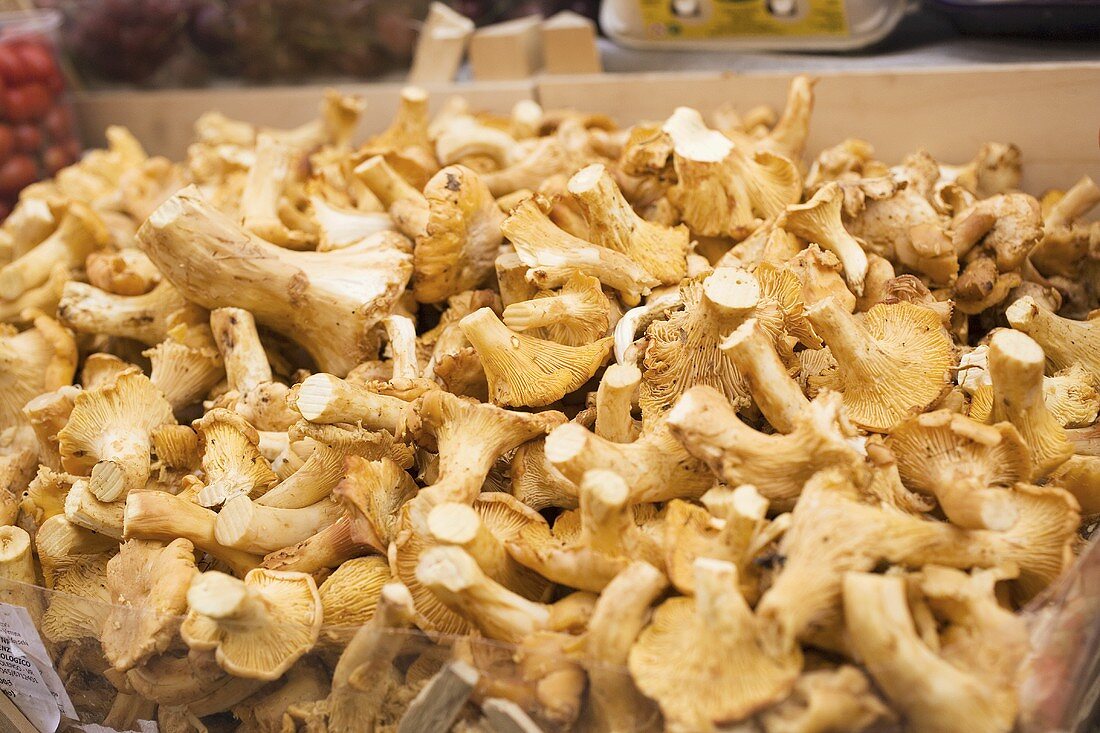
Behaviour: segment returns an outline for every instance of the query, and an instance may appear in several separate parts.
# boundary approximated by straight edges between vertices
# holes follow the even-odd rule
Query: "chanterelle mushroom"
[[[652,622],[640,635],[629,656],[629,668],[640,690],[657,701],[668,723],[694,731],[714,731],[724,724],[740,720],[786,696],[798,677],[803,661],[797,646],[776,653],[766,647],[764,623],[751,609],[739,592],[736,567],[731,563],[703,558],[696,561],[694,567],[696,592],[694,598],[674,598],[666,601],[656,610]],[[687,695],[684,688],[695,680],[705,678],[722,687],[722,695]]]
[[[195,577],[187,593],[187,599],[190,609],[180,629],[183,639],[192,649],[215,650],[219,666],[236,676],[262,680],[276,680],[315,644],[322,624],[322,603],[312,576],[300,573],[257,569],[249,572],[243,581],[216,571],[210,571]]]
[[[102,640],[104,654],[118,672],[123,672],[133,668],[155,654],[163,653],[173,641],[179,624],[178,617],[187,612],[187,592],[197,571],[194,558],[194,548],[188,540],[177,539],[166,545],[150,540],[131,540],[123,544],[119,553],[107,563],[107,583],[113,606],[104,626]]]
[[[776,225],[833,253],[840,260],[846,280],[851,290],[857,295],[862,294],[868,270],[868,262],[863,243],[846,230],[841,219],[841,211],[843,196],[841,189],[836,183],[830,182],[821,187],[810,200],[803,204],[789,205],[776,221]]]
[[[908,303],[873,306],[860,323],[831,297],[810,306],[806,316],[828,346],[837,364],[836,370],[825,380],[824,385],[841,392],[849,415],[854,423],[866,430],[880,432],[887,431],[910,412],[923,410],[936,401],[950,385],[950,370],[955,364],[955,350],[935,311]]]
[[[90,475],[89,489],[101,501],[116,501],[131,491],[144,488],[150,474],[151,431],[159,426],[175,422],[171,406],[147,377],[140,373],[128,372],[120,375],[110,383],[93,390],[84,391],[75,398],[73,411],[65,427],[58,435],[63,467],[72,474]]]
[[[400,247],[386,245],[387,238],[400,236],[385,231],[378,242],[367,242],[329,253],[290,252],[255,238],[206,202],[195,187],[187,187],[160,206],[139,230],[138,239],[147,255],[187,297],[209,308],[232,306],[248,309],[259,320],[304,346],[324,369],[341,377],[362,360],[370,357],[375,346],[370,329],[391,310],[413,270],[409,256]]]
[[[429,212],[425,236],[417,238],[414,253],[413,291],[420,302],[440,302],[453,295],[478,286],[494,271],[494,264],[502,238],[500,226],[504,217],[485,184],[476,173],[463,166],[449,166],[435,174],[424,189]]]
[[[1013,728],[1017,709],[1016,688],[1017,671],[1029,645],[1022,620],[1000,606],[992,590],[996,575],[984,572],[971,577],[957,571],[929,566],[920,585],[929,603],[946,619],[947,627],[938,635],[938,649],[920,637],[908,604],[904,578],[848,572],[844,580],[844,609],[849,638],[878,685],[907,717],[908,728],[919,733],[943,733],[975,731],[1005,733]]]

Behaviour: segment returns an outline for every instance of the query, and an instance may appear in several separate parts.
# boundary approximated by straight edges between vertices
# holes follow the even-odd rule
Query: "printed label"
[[[27,610],[21,606],[0,603],[0,690],[19,708],[32,724],[44,733],[54,733],[63,716],[76,720],[77,713],[57,673]]]
[[[848,26],[845,11],[845,0],[637,0],[646,26],[645,34],[648,39],[657,41],[675,38],[700,39],[746,36],[842,36],[847,34]]]

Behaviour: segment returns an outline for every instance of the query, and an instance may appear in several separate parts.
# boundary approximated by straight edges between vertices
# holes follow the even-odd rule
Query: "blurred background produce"
[[[421,21],[427,13],[428,0],[36,0],[39,6],[59,9],[64,17],[62,40],[85,85],[126,83],[149,87],[200,86],[235,77],[250,83],[273,83],[346,78],[365,79],[407,69]],[[566,8],[595,18],[599,8],[599,0],[451,0],[451,5],[481,25],[539,12],[548,16]]]
[[[7,217],[22,187],[50,176],[76,160],[82,149],[76,137],[71,108],[65,94],[65,80],[61,72],[54,40],[59,19],[55,13],[40,13],[27,16],[0,14],[0,218]]]

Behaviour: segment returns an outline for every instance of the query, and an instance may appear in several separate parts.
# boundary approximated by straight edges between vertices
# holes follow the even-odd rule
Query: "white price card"
[[[0,603],[0,689],[22,712],[41,733],[55,733],[62,716],[77,720],[77,714],[60,678],[56,672],[35,626],[27,610],[21,606]]]

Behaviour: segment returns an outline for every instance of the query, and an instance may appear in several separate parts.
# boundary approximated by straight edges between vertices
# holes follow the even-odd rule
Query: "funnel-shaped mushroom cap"
[[[1100,316],[1086,321],[1078,321],[1061,317],[1042,307],[1031,296],[1025,296],[1011,304],[1004,313],[1012,327],[1028,335],[1040,345],[1052,370],[1060,370],[1079,364],[1090,372],[1095,379],[1100,379]]]
[[[752,151],[736,145],[720,133],[707,128],[697,110],[681,107],[664,124],[663,129],[672,139],[674,146],[674,167],[679,180],[669,191],[669,199],[680,209],[682,219],[694,232],[707,236],[727,236],[742,238],[753,230],[760,220],[776,216],[788,205],[797,202],[802,192],[802,180],[797,168],[786,158],[767,151]]]
[[[837,369],[830,374],[823,385],[841,392],[849,415],[854,423],[868,431],[885,432],[910,412],[919,412],[935,402],[950,385],[950,370],[955,364],[955,350],[935,311],[908,303],[880,304],[871,308],[860,323],[831,297],[811,306],[806,316],[825,341],[837,363]]]
[[[803,672],[788,699],[760,715],[767,733],[804,733],[846,730],[855,733],[872,728],[877,723],[888,723],[896,721],[896,716],[878,696],[864,672],[854,666],[844,665],[834,668],[826,668]]]
[[[461,319],[461,328],[476,350],[485,370],[492,403],[506,406],[543,406],[555,402],[586,383],[606,361],[613,345],[613,338],[607,337],[585,346],[572,347],[514,332],[502,323],[490,308],[483,308]]]
[[[27,424],[22,408],[34,397],[71,383],[78,357],[76,344],[71,334],[54,321],[43,316],[35,319],[33,328],[19,333],[7,326],[0,329],[0,424],[5,428]]]
[[[595,469],[585,472],[579,491],[580,509],[564,513],[555,521],[553,531],[544,523],[527,525],[508,545],[508,552],[519,562],[553,581],[576,589],[600,592],[633,558],[659,563],[659,553],[635,522],[629,489],[621,477],[611,471]]]
[[[411,477],[398,465],[389,458],[373,461],[357,456],[347,456],[344,465],[345,476],[333,490],[333,495],[343,506],[352,524],[351,539],[360,544],[376,547],[380,552],[384,552],[395,537],[402,507],[406,501],[416,495],[417,487]]]
[[[190,610],[181,627],[181,636],[193,650],[215,650],[218,665],[235,676],[261,680],[275,680],[312,648],[318,637],[322,621],[322,607],[317,588],[311,576],[301,573],[256,569],[249,572],[242,581],[217,571],[206,572],[194,579],[187,594]]]
[[[1047,475],[1073,454],[1073,447],[1068,441],[1064,430],[1046,406],[1043,393],[1044,352],[1038,344],[1022,332],[1009,329],[996,331],[991,339],[988,355],[988,367],[993,389],[992,420],[1007,420],[1019,431],[1030,451],[1033,477],[1037,479]]]
[[[846,281],[855,295],[861,295],[868,268],[868,260],[862,243],[845,229],[841,218],[843,199],[843,194],[838,184],[830,182],[820,188],[806,204],[789,205],[776,222],[778,226],[833,253],[840,260]]]
[[[824,393],[812,402],[807,409],[795,418],[792,431],[787,434],[767,434],[754,430],[741,420],[727,400],[711,388],[699,386],[688,390],[668,416],[666,423],[687,452],[706,463],[717,476],[730,485],[751,484],[778,510],[785,511],[793,507],[805,482],[822,469],[837,466],[850,473],[855,471],[862,462],[862,456],[851,443],[857,432],[847,422],[837,393]]]
[[[181,324],[170,331],[167,339],[151,349],[142,352],[151,362],[150,379],[176,411],[199,403],[225,375],[221,357],[210,335],[208,328],[190,329],[186,324]]]
[[[259,450],[259,434],[250,424],[237,414],[226,409],[216,408],[194,423],[202,445],[202,463],[206,486],[198,493],[197,500],[202,506],[212,507],[217,506],[238,495],[244,495],[258,498],[278,482],[278,478]]]
[[[425,236],[416,239],[413,284],[416,299],[422,302],[440,302],[455,294],[477,287],[494,271],[494,264],[502,238],[500,227],[504,217],[489,190],[475,172],[463,166],[450,166],[439,171],[428,183],[423,192],[430,208]]]
[[[596,244],[625,254],[664,284],[678,283],[687,273],[686,257],[689,243],[689,235],[686,226],[667,227],[647,221],[639,216],[626,200],[603,164],[593,164],[582,169],[570,178],[567,189],[579,205],[587,225],[590,239]]]
[[[458,397],[441,390],[433,390],[419,397],[407,425],[408,432],[429,448],[435,448],[440,456],[439,477],[435,483],[420,493],[432,503],[447,501],[469,503],[476,497],[489,471],[500,456],[524,443],[548,432],[565,421],[565,416],[558,412],[520,413]]]
[[[385,231],[363,243],[334,252],[291,252],[256,238],[209,204],[195,187],[187,187],[162,204],[139,230],[138,241],[148,256],[186,297],[207,308],[233,306],[249,310],[257,320],[303,345],[323,370],[342,376],[363,360],[373,356],[378,343],[370,331],[379,320],[389,314],[412,273],[411,259],[401,246],[387,246],[387,242],[402,241],[400,235]]]
[[[156,541],[133,540],[123,543],[119,553],[107,563],[107,585],[113,606],[103,629],[102,643],[105,656],[117,671],[126,671],[140,664],[153,655],[164,652],[174,640],[180,616],[187,612],[187,593],[196,571],[193,545],[186,539],[177,539],[166,545]]]
[[[1016,509],[1008,488],[1030,477],[1030,461],[1026,444],[1010,423],[985,425],[948,410],[940,410],[908,418],[892,430],[886,444],[896,457],[899,474],[906,486],[916,491],[936,496],[947,517],[961,527],[1005,531],[1016,521]]]
[[[629,257],[617,251],[596,245],[567,233],[553,223],[539,204],[550,205],[533,197],[518,204],[502,225],[502,231],[515,248],[519,257],[527,267],[532,268],[527,277],[545,288],[556,287],[576,272],[596,277],[605,285],[619,292],[625,303],[635,305],[660,282]]]
[[[641,634],[629,655],[629,669],[640,691],[657,701],[669,724],[693,731],[713,731],[725,724],[741,720],[785,697],[797,680],[802,664],[801,652],[796,645],[776,655],[765,647],[762,621],[752,611],[738,590],[737,570],[733,563],[700,558],[695,564],[696,595],[692,598],[674,598],[663,603],[655,613],[651,624]],[[722,689],[721,695],[685,694],[694,681],[705,679]]]
[[[969,623],[950,624],[942,634],[940,649],[932,648],[918,631],[909,607],[905,580],[900,577],[848,572],[844,582],[845,617],[850,639],[874,679],[907,719],[908,728],[919,733],[942,733],[946,731],[980,731],[984,733],[1005,733],[1013,728],[1017,709],[1015,689],[1018,669],[1027,648],[1026,632],[1021,621],[997,605],[990,586],[985,603],[979,608],[963,599],[955,616],[971,616]]]
[[[75,398],[73,410],[65,427],[58,435],[63,467],[69,472],[79,475],[90,475],[89,489],[101,501],[116,501],[132,490],[144,488],[150,474],[151,433],[157,427],[175,422],[170,405],[147,377],[139,372],[124,372],[110,383],[83,392]]]
[[[550,340],[569,346],[583,346],[607,335],[610,324],[610,304],[597,278],[577,273],[567,279],[559,292],[541,291],[531,299],[509,304],[503,311],[503,321],[511,329],[522,332],[534,329],[543,329]]]
[[[322,605],[326,636],[345,640],[355,633],[355,629],[367,622],[372,618],[384,585],[393,579],[388,564],[383,557],[371,556],[350,559],[342,563],[320,586],[318,590]],[[346,627],[338,630],[331,627]]]
[[[645,422],[661,417],[687,389],[700,384],[716,388],[738,408],[748,407],[749,399],[747,386],[730,357],[720,348],[722,340],[742,322],[756,313],[761,301],[761,290],[755,278],[747,271],[736,268],[718,268],[704,278],[685,282],[680,288],[683,307],[669,315],[667,319],[654,322],[646,331],[649,341],[645,354],[639,401]]]

